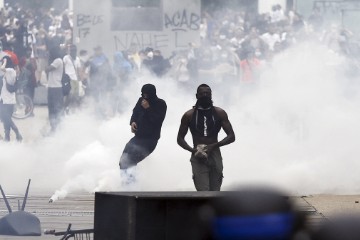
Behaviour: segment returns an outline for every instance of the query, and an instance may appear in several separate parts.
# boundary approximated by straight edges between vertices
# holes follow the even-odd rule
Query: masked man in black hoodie
[[[194,183],[197,191],[220,191],[223,177],[223,167],[220,147],[231,143],[235,141],[235,135],[231,124],[225,111],[218,107],[213,106],[211,89],[207,84],[202,84],[198,87],[196,95],[197,101],[195,106],[183,115],[177,138],[177,143],[183,148],[191,152],[192,153],[190,161],[191,161]],[[189,128],[190,129],[193,141],[193,148],[184,140]],[[222,127],[227,136],[219,142],[218,140],[218,134]]]
[[[165,101],[157,97],[155,85],[149,84],[145,84],[141,90],[142,93],[133,110],[133,113],[130,120],[131,130],[135,135],[126,145],[121,157],[119,164],[125,186],[135,181],[133,170],[135,166],[153,152],[160,137],[161,129],[166,113],[167,107]]]

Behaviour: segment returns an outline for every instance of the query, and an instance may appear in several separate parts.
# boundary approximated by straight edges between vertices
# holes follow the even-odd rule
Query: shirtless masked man
[[[184,114],[182,118],[177,138],[177,141],[180,146],[192,153],[190,161],[191,161],[194,183],[197,191],[220,191],[223,177],[223,167],[220,147],[231,143],[235,141],[235,135],[231,124],[225,111],[218,107],[213,106],[212,97],[212,92],[209,86],[205,84],[201,84],[197,89],[196,97],[197,101],[195,106]],[[190,130],[193,141],[193,148],[184,140],[189,128]],[[227,136],[219,142],[218,140],[218,134],[222,127]]]

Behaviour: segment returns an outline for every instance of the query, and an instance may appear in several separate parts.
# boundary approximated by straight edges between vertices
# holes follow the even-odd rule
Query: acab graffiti
[[[114,36],[115,46],[116,49],[126,49],[130,46],[137,46],[142,49],[148,47],[152,47],[157,49],[166,48],[170,46],[177,48],[186,48],[193,37],[192,35],[198,31],[200,27],[200,18],[199,14],[194,13],[184,9],[176,11],[172,15],[166,12],[164,15],[164,28],[162,32],[123,32]]]
[[[102,35],[102,41],[109,43],[112,41],[116,50],[121,50],[128,49],[132,46],[136,46],[140,49],[144,49],[147,47],[151,47],[155,49],[160,49],[164,52],[177,49],[183,49],[188,47],[188,43],[192,41],[196,41],[200,27],[200,15],[194,11],[185,8],[163,13],[162,30],[158,31],[110,31],[111,27],[106,27],[109,23],[107,18],[102,14],[91,14],[77,13],[75,20],[75,24],[79,41],[84,41],[86,44],[90,41],[97,41],[98,37],[93,34],[98,33]],[[105,38],[106,35],[109,38]]]
[[[191,30],[199,30],[200,26],[200,17],[198,14],[194,13],[189,13],[185,8],[184,10],[180,10],[176,11],[173,15],[164,14],[164,24],[165,28],[171,28],[174,30],[184,30],[182,31]]]

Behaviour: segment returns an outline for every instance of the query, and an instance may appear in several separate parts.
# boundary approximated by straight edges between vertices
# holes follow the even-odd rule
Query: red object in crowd
[[[251,58],[253,59],[245,59],[240,62],[240,68],[242,73],[241,76],[241,81],[243,82],[252,83],[256,81],[257,81],[257,76],[258,72],[257,72],[260,65],[260,61],[256,58]]]
[[[27,60],[25,56],[24,56],[20,58],[19,61],[19,68],[22,69],[26,64],[26,60]]]
[[[13,64],[18,65],[19,63],[19,61],[17,55],[13,52],[8,50],[4,50],[4,51],[11,59],[13,63]]]

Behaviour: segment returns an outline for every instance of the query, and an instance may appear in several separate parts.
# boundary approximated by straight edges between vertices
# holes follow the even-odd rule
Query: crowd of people
[[[190,42],[187,49],[176,52],[166,59],[158,49],[149,48],[137,50],[135,46],[117,51],[111,56],[105,56],[101,46],[94,46],[93,54],[72,43],[72,13],[67,11],[59,12],[54,9],[24,9],[17,4],[3,8],[0,13],[0,60],[0,109],[4,130],[4,141],[10,141],[12,129],[17,141],[22,141],[23,137],[12,119],[12,115],[16,101],[16,90],[12,86],[19,85],[30,98],[34,99],[35,87],[42,85],[47,85],[47,103],[51,133],[56,131],[64,114],[70,114],[78,109],[85,98],[93,99],[95,110],[99,117],[104,117],[106,113],[105,99],[112,98],[114,112],[121,110],[117,104],[122,88],[144,71],[159,78],[169,77],[183,86],[196,82],[196,86],[206,77],[207,82],[228,81],[242,85],[256,84],[259,79],[261,66],[271,62],[274,56],[303,41],[309,39],[322,43],[336,54],[343,55],[353,60],[359,69],[359,45],[350,31],[333,24],[328,26],[319,9],[315,8],[309,19],[304,19],[298,12],[291,10],[286,11],[279,5],[274,5],[268,13],[261,14],[226,8],[211,11],[203,10],[199,34],[200,44]],[[211,88],[205,84],[199,84],[196,93],[197,102],[194,107],[183,115],[176,140],[180,146],[191,153],[191,164],[195,188],[199,191],[220,191],[223,178],[223,168],[220,147],[235,142],[235,135],[226,113],[223,109],[213,106]],[[155,150],[167,109],[165,101],[157,97],[156,88],[151,84],[145,84],[141,90],[142,94],[135,106],[130,121],[131,130],[135,135],[126,145],[120,159],[120,171],[125,177],[125,186],[135,181],[132,169]],[[285,223],[292,222],[294,226],[286,225],[283,233],[283,239],[310,239],[310,238],[293,238],[298,232],[293,231],[296,222],[292,212],[290,215],[279,215]],[[329,231],[325,229],[311,239],[331,239],[326,235]],[[193,141],[193,147],[184,139],[190,129]],[[222,128],[227,136],[218,142],[218,134]],[[343,229],[330,226],[336,237]],[[345,229],[348,233],[355,229],[358,235],[357,228]],[[259,218],[256,222],[262,223],[263,218]],[[269,239],[267,235],[261,238],[257,239]],[[231,231],[237,235],[242,232]],[[222,224],[223,227],[235,226]],[[260,196],[256,193],[256,200]]]
[[[200,44],[190,42],[187,49],[175,52],[172,56],[165,58],[158,49],[148,48],[140,50],[135,46],[117,51],[111,56],[106,56],[102,50],[102,46],[94,46],[94,52],[91,53],[73,44],[72,34],[73,24],[72,12],[67,10],[61,11],[51,8],[25,9],[17,3],[11,6],[7,4],[0,12],[0,38],[2,45],[2,50],[14,52],[20,61],[16,67],[18,78],[23,84],[24,92],[34,100],[35,87],[45,84],[48,88],[48,97],[49,119],[52,131],[54,132],[63,113],[68,113],[79,107],[84,97],[89,96],[94,99],[96,111],[101,117],[107,114],[102,100],[111,97],[114,104],[111,109],[115,112],[121,110],[118,103],[121,96],[121,87],[127,84],[141,72],[149,72],[158,77],[171,77],[180,84],[186,85],[205,79],[209,82],[228,81],[239,84],[252,84],[257,82],[261,66],[270,62],[274,56],[304,40],[311,39],[324,44],[337,54],[341,54],[353,59],[358,64],[359,44],[355,41],[356,37],[350,31],[333,24],[328,26],[319,9],[315,8],[309,19],[304,19],[298,12],[291,10],[285,10],[279,5],[274,5],[268,13],[258,14],[242,9],[230,9],[225,7],[214,10],[203,8],[199,33],[200,37]],[[62,92],[63,71],[70,80],[71,91],[67,93]],[[115,95],[114,89],[120,89]]]
[[[257,81],[259,76],[259,68],[261,64],[270,63],[274,57],[295,45],[308,40],[317,42],[326,46],[335,53],[343,55],[358,60],[359,52],[359,43],[355,41],[356,37],[350,31],[340,27],[340,23],[336,24],[333,23],[328,26],[328,22],[321,14],[319,9],[314,8],[313,12],[309,18],[305,20],[298,12],[291,10],[286,11],[279,5],[274,5],[269,13],[259,14],[254,14],[250,12],[234,10],[225,8],[211,13],[203,12],[202,24],[200,28],[201,44],[196,48],[191,49],[188,55],[189,63],[196,61],[197,70],[189,70],[191,77],[196,78],[199,74],[208,72],[208,70],[217,71],[221,74],[208,74],[207,77],[230,79],[234,79],[237,83],[253,83]],[[189,68],[194,68],[194,64],[190,64]]]

